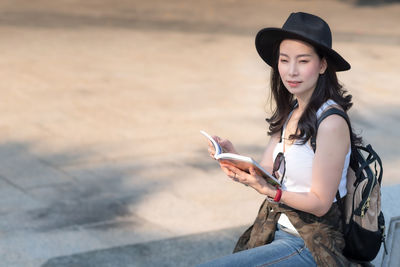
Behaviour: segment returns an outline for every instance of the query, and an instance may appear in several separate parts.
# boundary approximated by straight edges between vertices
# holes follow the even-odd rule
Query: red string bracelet
[[[280,188],[276,188],[277,192],[276,190],[276,194],[273,200],[276,202],[279,202],[281,198],[282,194],[282,190]]]

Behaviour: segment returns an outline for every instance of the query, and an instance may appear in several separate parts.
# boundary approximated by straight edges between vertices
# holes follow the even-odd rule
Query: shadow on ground
[[[133,160],[115,162],[107,160],[96,160],[91,162],[87,160],[93,157],[89,149],[75,149],[49,154],[34,152],[35,143],[9,142],[0,145],[0,181],[3,186],[0,200],[8,205],[0,209],[0,224],[3,232],[8,234],[20,230],[46,232],[58,229],[94,225],[100,230],[103,224],[118,227],[118,224],[110,223],[117,219],[132,216],[130,208],[141,201],[142,197],[163,186],[163,182],[156,178],[152,179],[142,179],[147,166]]]

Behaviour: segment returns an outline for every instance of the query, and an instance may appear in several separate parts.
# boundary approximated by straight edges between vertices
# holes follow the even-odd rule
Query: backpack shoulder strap
[[[350,121],[348,115],[343,111],[337,108],[331,108],[326,111],[322,113],[322,115],[318,118],[316,126],[316,130],[315,134],[311,137],[311,145],[315,153],[316,147],[316,140],[318,128],[321,122],[327,117],[335,114],[340,116],[343,117],[348,125],[350,133],[351,140],[352,142],[352,134]]]

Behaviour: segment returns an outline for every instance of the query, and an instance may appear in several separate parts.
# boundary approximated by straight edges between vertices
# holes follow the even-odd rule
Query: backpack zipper
[[[374,187],[376,179],[376,175],[373,175],[373,179],[372,184],[368,193],[368,197],[366,201],[361,208],[361,217],[364,217],[365,213],[368,209],[370,205],[370,196]],[[367,167],[369,167],[368,165]]]
[[[373,174],[373,180],[371,186],[369,190],[368,195],[366,202],[362,205],[361,210],[361,217],[364,217],[365,213],[368,209],[370,205],[370,196],[374,187],[376,178],[376,172],[374,176]],[[366,160],[363,154],[360,151],[359,155],[360,154],[361,157],[365,162]],[[366,167],[366,168],[370,168],[368,164]],[[368,177],[368,173],[366,171],[367,176],[365,177]],[[371,171],[370,169],[371,173],[373,173],[372,170]],[[363,172],[365,170],[364,168]]]

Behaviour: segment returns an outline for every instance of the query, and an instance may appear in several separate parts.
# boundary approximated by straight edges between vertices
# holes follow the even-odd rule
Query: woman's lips
[[[302,82],[298,81],[287,81],[289,86],[292,87],[296,87]]]

